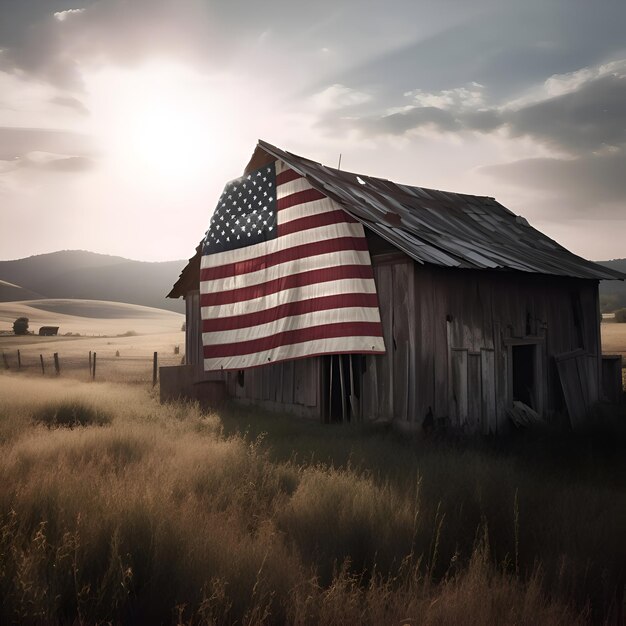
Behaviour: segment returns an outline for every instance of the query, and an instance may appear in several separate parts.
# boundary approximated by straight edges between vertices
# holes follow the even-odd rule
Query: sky
[[[81,249],[153,262],[189,258],[206,229],[224,183],[241,175],[259,138],[287,150],[325,164],[347,170],[428,188],[491,196],[572,251],[589,259],[626,258],[626,3],[622,0],[390,0],[386,1],[296,0],[0,0],[0,260],[12,259],[64,249]]]

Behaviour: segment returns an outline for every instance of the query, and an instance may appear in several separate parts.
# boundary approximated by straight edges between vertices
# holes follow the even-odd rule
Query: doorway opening
[[[325,402],[326,408],[324,421],[328,423],[341,423],[357,421],[359,417],[361,389],[361,382],[364,360],[363,355],[332,355],[325,358],[326,381],[325,388]]]
[[[533,409],[538,410],[537,378],[537,369],[536,365],[537,357],[537,344],[524,344],[522,345],[512,346],[512,383],[513,399],[522,402]]]

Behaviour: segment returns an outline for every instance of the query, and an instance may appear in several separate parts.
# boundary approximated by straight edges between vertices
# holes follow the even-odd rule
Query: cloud
[[[55,104],[62,107],[66,107],[74,111],[83,115],[88,115],[89,111],[82,102],[78,99],[74,97],[68,96],[56,96],[50,99],[50,103]]]
[[[58,21],[62,22],[74,15],[78,15],[84,12],[85,10],[83,7],[78,9],[70,9],[58,12],[53,13],[54,18]]]
[[[0,159],[9,160],[22,157],[30,152],[42,152],[72,156],[87,156],[94,152],[91,140],[88,136],[67,131],[43,129],[39,128],[24,128],[0,127]]]
[[[512,137],[529,137],[551,149],[573,155],[588,151],[606,151],[626,144],[626,60],[591,68],[585,68],[565,76],[552,76],[544,82],[539,95],[535,94],[532,100],[519,100],[499,106],[487,105],[483,86],[476,84],[435,92],[416,90],[404,94],[410,99],[409,103],[389,109],[385,112],[341,121],[340,126],[352,126],[366,135],[403,135],[424,127],[431,127],[444,133],[464,133],[468,132],[489,133],[502,129]]]
[[[550,211],[549,218],[576,217],[588,216],[592,211],[594,218],[624,219],[624,202],[626,198],[626,150],[620,149],[608,154],[595,154],[591,153],[574,158],[537,158],[525,159],[509,163],[482,167],[477,171],[500,181],[535,192],[540,192],[543,208]]]
[[[336,83],[326,88],[312,97],[313,104],[319,109],[324,111],[356,106],[367,102],[371,100],[371,96],[369,94],[352,89],[344,85]]]

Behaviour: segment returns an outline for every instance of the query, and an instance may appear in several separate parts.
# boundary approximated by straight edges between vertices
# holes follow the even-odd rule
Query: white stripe
[[[281,160],[279,159],[275,161],[276,176],[277,175],[288,170],[290,170],[293,169]]]
[[[204,371],[210,371],[224,369],[243,369],[260,365],[325,353],[329,354],[336,353],[347,353],[354,352],[361,353],[384,352],[385,348],[382,337],[358,336],[360,337],[350,337],[328,338],[281,346],[274,349],[243,356],[221,357],[204,359]]]
[[[373,279],[345,279],[323,282],[284,290],[257,298],[240,302],[201,307],[201,319],[209,319],[236,316],[262,311],[291,302],[326,296],[346,294],[363,293],[367,294],[376,293],[376,287]]]
[[[278,185],[276,189],[277,193],[277,198],[280,199],[292,194],[312,189],[312,187],[308,180],[304,178],[298,178],[291,181]]]
[[[224,278],[200,282],[200,292],[205,294],[229,291],[240,288],[248,287],[302,272],[346,265],[357,265],[370,266],[369,251],[344,250],[331,253],[319,254],[314,256],[306,257],[268,267],[254,272],[244,273]]]
[[[212,345],[231,344],[272,336],[282,332],[305,329],[309,327],[335,323],[352,322],[380,322],[378,307],[345,307],[326,310],[316,311],[304,314],[287,317],[251,327],[223,331],[207,332],[202,334],[204,346]]]
[[[272,240],[233,250],[209,255],[202,255],[201,262],[201,268],[217,267],[226,264],[239,262],[263,256],[315,241],[323,241],[340,237],[365,237],[362,223],[339,223],[289,234]]]
[[[279,224],[284,224],[299,218],[335,211],[342,208],[339,204],[328,198],[324,198],[308,202],[300,203],[279,211],[277,215]]]

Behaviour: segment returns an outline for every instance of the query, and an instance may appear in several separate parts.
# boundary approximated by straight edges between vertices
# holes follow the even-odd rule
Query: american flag
[[[205,370],[240,369],[315,355],[346,353],[385,353],[376,291],[368,248],[363,227],[336,203],[312,187],[306,179],[280,161],[276,161],[227,184],[219,200],[203,243],[200,280],[202,332]]]

